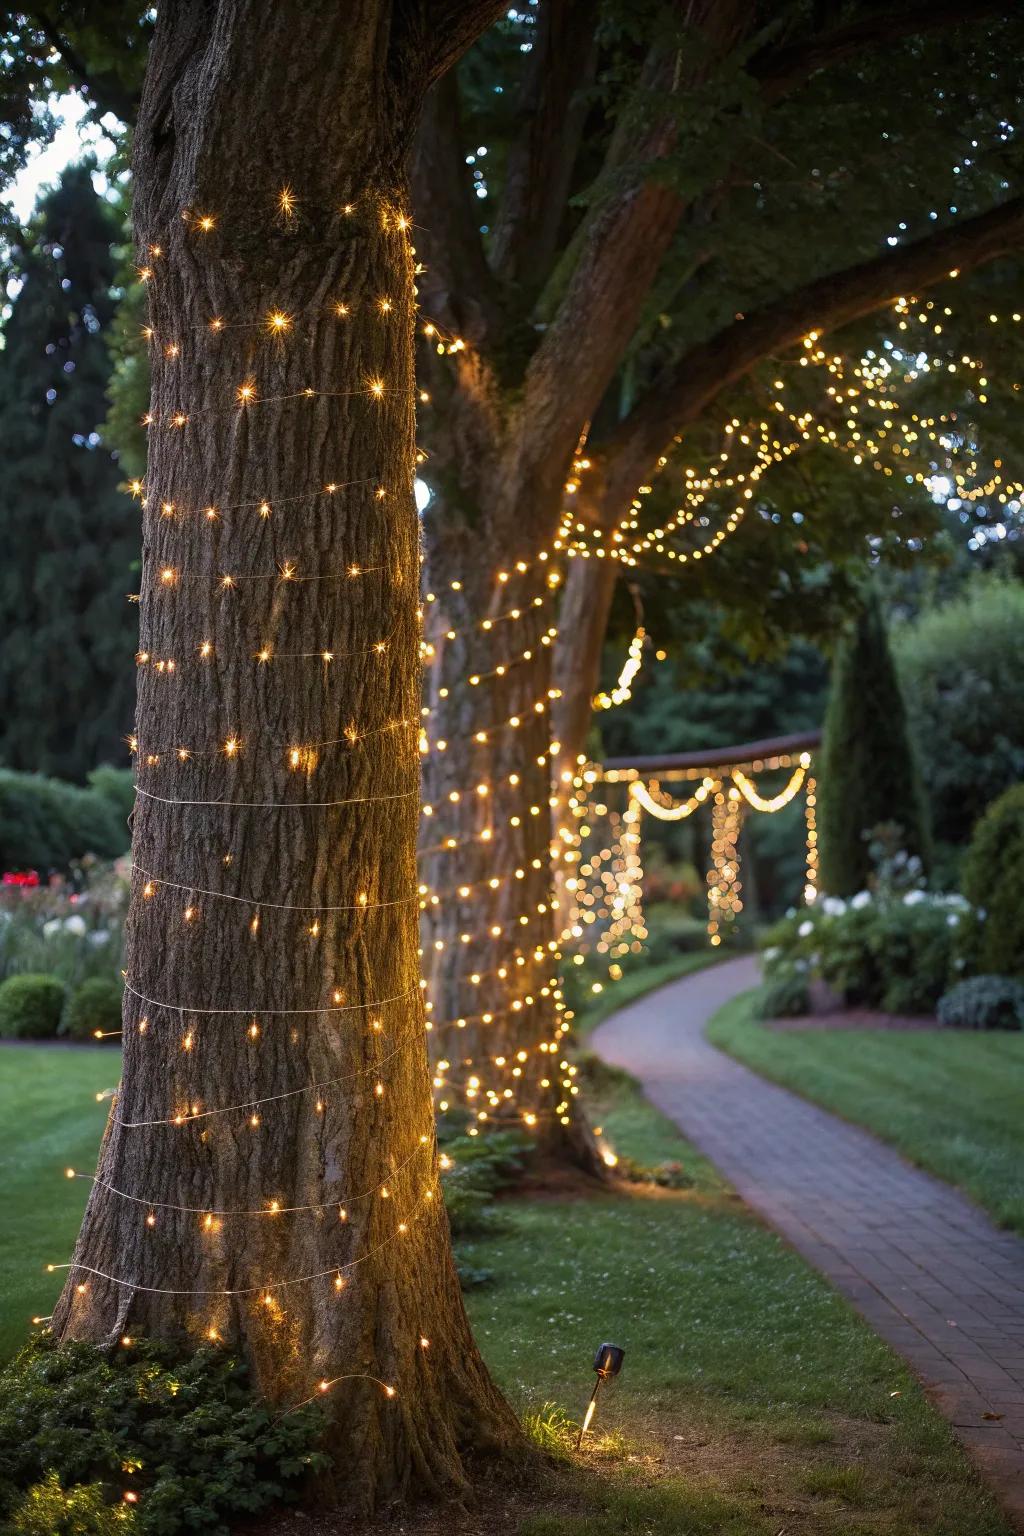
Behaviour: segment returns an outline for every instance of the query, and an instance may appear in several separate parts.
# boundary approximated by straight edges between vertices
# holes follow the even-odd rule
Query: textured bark
[[[426,691],[433,748],[426,760],[425,796],[432,812],[422,823],[421,873],[429,892],[424,919],[424,972],[434,1004],[433,1047],[440,1077],[453,1093],[440,1092],[441,1101],[465,1105],[482,1124],[530,1124],[543,1152],[599,1174],[604,1168],[580,1110],[564,1054],[556,951],[561,919],[552,885],[551,662],[556,593],[548,584],[549,565],[539,561],[501,583],[492,566],[464,541],[457,592],[447,582],[428,611],[427,636],[434,648]],[[481,629],[481,617],[493,620],[493,629]],[[500,666],[508,668],[503,676],[487,676]]]
[[[144,521],[134,871],[128,931],[123,1073],[67,1285],[53,1320],[58,1336],[107,1341],[135,1331],[198,1342],[211,1335],[243,1350],[267,1399],[287,1407],[329,1382],[336,1489],[359,1508],[412,1487],[437,1490],[462,1482],[461,1453],[512,1448],[518,1429],[488,1377],[465,1320],[438,1183],[418,964],[415,853],[418,795],[418,530],[413,498],[412,251],[394,216],[408,205],[403,164],[416,101],[395,102],[392,81],[412,76],[385,0],[279,8],[266,0],[223,0],[217,7],[162,6],[136,141],[137,238],[152,275],[153,419]],[[257,399],[241,407],[236,391],[251,381]],[[289,318],[278,334],[266,318],[276,310]]]

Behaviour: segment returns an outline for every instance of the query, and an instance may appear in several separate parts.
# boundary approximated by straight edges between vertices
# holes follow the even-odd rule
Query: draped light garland
[[[565,862],[576,869],[566,884],[575,902],[562,935],[580,945],[577,963],[583,964],[584,950],[615,957],[639,952],[647,935],[642,906],[642,872],[638,854],[642,812],[668,824],[682,822],[709,805],[711,810],[710,866],[706,878],[708,909],[707,929],[710,944],[716,948],[726,939],[743,907],[738,844],[745,807],[759,814],[777,814],[804,790],[806,838],[804,901],[812,904],[817,894],[816,781],[811,777],[812,755],[805,751],[797,756],[782,754],[724,768],[669,769],[647,782],[636,768],[604,769],[598,764],[580,763],[568,805],[574,824],[566,836]],[[753,775],[790,768],[788,782],[774,795],[761,795]],[[671,800],[662,788],[665,783],[697,781],[697,787],[683,800]],[[618,811],[607,803],[609,786],[626,786],[626,810]],[[609,900],[607,867],[617,871],[619,898]],[[608,971],[614,980],[622,973],[617,966]],[[602,840],[597,831],[600,824],[608,826]]]

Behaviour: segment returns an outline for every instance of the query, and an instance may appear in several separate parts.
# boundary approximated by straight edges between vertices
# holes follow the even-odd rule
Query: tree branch
[[[880,308],[901,293],[912,294],[946,279],[955,271],[968,271],[1018,248],[1024,243],[1024,197],[1018,197],[923,240],[813,281],[733,323],[659,372],[612,436],[594,450],[605,457],[607,518],[617,516],[680,429],[699,415],[721,391],[745,375],[761,359],[802,339],[810,330],[833,331]]]
[[[506,0],[422,0],[420,5],[422,29],[423,57],[426,66],[428,83],[434,82],[453,66],[479,36],[506,11]],[[403,10],[402,0],[398,0],[396,9]]]
[[[628,162],[644,166],[640,179],[626,177],[615,197],[596,207],[581,235],[581,251],[564,298],[529,367],[520,417],[531,438],[533,482],[542,485],[566,446],[591,419],[633,333],[643,305],[685,210],[685,202],[672,188],[650,181],[650,164],[669,155],[675,136],[671,122],[662,118],[641,141],[628,144]],[[926,30],[1007,10],[1007,1],[964,9],[958,0],[934,0],[887,13],[882,5],[866,18],[799,43],[763,50],[748,67],[760,79],[766,104],[773,104],[815,72],[871,47]],[[697,0],[688,21],[706,34],[697,74],[728,56],[749,26],[749,7],[723,0]],[[643,86],[667,91],[679,86],[674,58],[654,61],[663,68],[660,78],[649,71]],[[622,147],[613,145],[608,162],[613,171]]]
[[[748,66],[750,74],[761,83],[762,95],[766,104],[773,104],[819,70],[841,62],[876,45],[887,45],[911,36],[966,22],[975,22],[988,14],[1010,15],[1013,9],[1005,0],[979,0],[968,8],[959,0],[925,0],[897,9],[883,5],[856,21],[789,45],[770,46],[755,55]]]
[[[586,114],[585,106],[575,99],[581,86],[593,79],[597,56],[595,32],[596,13],[593,0],[547,0],[541,13],[538,35],[530,56],[530,66],[515,110],[519,133],[511,145],[507,161],[503,201],[495,222],[491,251],[492,268],[504,280],[522,285],[531,295],[538,292],[548,272],[554,254]]]

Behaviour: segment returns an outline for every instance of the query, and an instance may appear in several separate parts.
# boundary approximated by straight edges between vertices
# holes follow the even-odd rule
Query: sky
[[[113,148],[113,142],[93,123],[85,123],[86,107],[79,96],[69,94],[50,99],[50,109],[62,119],[52,144],[33,152],[25,169],[16,177],[7,191],[7,196],[19,221],[23,222],[30,216],[41,188],[56,181],[61,171],[69,164],[80,159],[89,149],[95,149],[101,164]],[[102,191],[106,183],[97,177],[97,188]]]

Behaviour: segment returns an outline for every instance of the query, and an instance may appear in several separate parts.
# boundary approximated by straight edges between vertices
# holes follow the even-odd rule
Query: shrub
[[[824,897],[814,906],[791,914],[764,935],[764,971],[767,986],[807,984],[812,978],[822,980],[848,1004],[879,1008],[896,1013],[931,1013],[957,971],[956,937],[968,905],[959,895],[940,895],[913,888],[908,891],[857,892],[848,902],[836,897]]]
[[[993,802],[976,825],[964,864],[963,891],[976,910],[976,916],[965,933],[964,952],[972,969],[984,973],[1024,979],[1024,783],[1013,786]]]
[[[757,1000],[758,1014],[763,1019],[785,1018],[806,1014],[811,1006],[806,976],[793,971],[781,971],[764,983],[759,992]]]
[[[124,1502],[111,1504],[102,1485],[97,1483],[63,1488],[56,1472],[51,1471],[38,1483],[29,1488],[6,1528],[14,1536],[130,1536],[139,1529],[134,1507]]]
[[[940,1000],[937,1012],[939,1024],[953,1028],[984,1030],[1002,1029],[1019,1030],[1024,1029],[1024,984],[1011,978],[983,975],[970,978],[951,988]]]
[[[108,764],[104,764],[91,771],[88,776],[89,788],[110,801],[125,825],[134,808],[135,800],[134,774],[130,768],[119,768]],[[126,833],[124,847],[128,847],[128,838]]]
[[[518,1132],[493,1132],[479,1137],[460,1136],[445,1142],[442,1161],[444,1198],[453,1237],[471,1236],[490,1229],[494,1223],[494,1195],[519,1181],[531,1151],[531,1143]]]
[[[973,579],[961,595],[892,631],[893,650],[903,689],[912,734],[917,746],[937,841],[950,846],[965,846],[975,822],[995,797],[1024,776],[1024,691],[1019,684],[1024,671],[1024,589],[1018,580],[1006,581],[987,575]]]
[[[95,976],[83,981],[71,995],[64,1012],[59,1031],[61,1035],[77,1040],[93,1039],[98,1031],[106,1033],[120,1030],[121,1022],[123,989],[117,980],[109,977]]]
[[[10,977],[0,984],[0,1037],[13,1038],[49,1038],[57,1034],[64,1003],[65,991],[63,984],[54,976],[34,972]]]
[[[207,1348],[184,1359],[165,1346],[144,1341],[106,1351],[84,1343],[59,1345],[36,1339],[0,1374],[0,1520],[3,1526],[28,1533],[60,1531],[107,1536],[108,1532],[137,1530],[147,1536],[175,1536],[180,1531],[227,1532],[227,1521],[298,1496],[310,1472],[325,1463],[315,1447],[325,1422],[315,1404],[278,1416],[252,1394],[244,1367],[229,1352]],[[103,1520],[97,1484],[110,1504],[120,1501],[126,1487],[138,1494],[135,1525]],[[49,1516],[69,1520],[68,1503],[77,1500],[83,1517],[79,1523],[40,1525]]]
[[[0,865],[5,869],[36,868],[66,870],[73,861],[89,854],[112,859],[125,852],[131,839],[123,815],[110,795],[96,788],[86,788],[38,775],[0,769]]]

